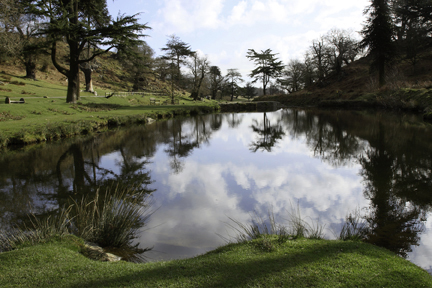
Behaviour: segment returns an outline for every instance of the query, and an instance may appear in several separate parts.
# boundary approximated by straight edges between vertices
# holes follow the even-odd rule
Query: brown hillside
[[[377,73],[370,70],[371,57],[364,57],[343,67],[341,75],[332,75],[328,77],[321,83],[317,83],[306,89],[287,95],[271,95],[259,97],[254,101],[271,100],[278,101],[288,106],[314,106],[337,107],[381,107],[385,108],[409,110],[418,112],[427,113],[432,111],[432,49],[421,52],[418,62],[414,68],[411,62],[405,59],[400,59],[397,64],[387,70],[387,84],[381,88],[378,87],[377,78]]]

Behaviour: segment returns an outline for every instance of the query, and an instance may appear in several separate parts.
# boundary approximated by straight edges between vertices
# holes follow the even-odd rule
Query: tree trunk
[[[80,90],[79,91],[80,86],[79,75],[79,71],[72,71],[71,69],[68,79],[67,102],[66,100],[67,103],[75,103],[79,100],[79,96]]]
[[[25,78],[30,78],[28,79],[36,80],[36,63],[30,58],[25,61],[26,74]]]
[[[79,59],[79,45],[78,41],[70,40],[68,44],[69,44],[70,55],[69,58],[70,63],[69,64],[69,70],[67,74],[68,80],[67,103],[76,103],[80,98],[80,83],[79,74],[80,70]]]
[[[84,68],[80,69],[83,71],[85,78],[86,92],[94,92],[92,82],[92,71],[91,67],[89,63],[86,63]]]

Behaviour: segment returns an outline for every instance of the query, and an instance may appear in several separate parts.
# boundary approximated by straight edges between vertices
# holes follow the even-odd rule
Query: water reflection
[[[257,136],[257,140],[250,144],[250,149],[252,152],[256,152],[259,150],[271,152],[273,147],[277,144],[277,141],[282,139],[285,134],[281,125],[280,121],[277,121],[275,125],[271,125],[270,121],[268,118],[266,113],[264,111],[263,117],[263,121],[259,122],[254,119],[251,127],[254,133],[255,132]]]
[[[413,245],[421,244],[419,248],[429,254],[432,249],[423,239],[430,238],[427,219],[432,202],[431,187],[432,149],[430,127],[411,116],[382,113],[283,110],[271,113],[201,115],[155,123],[151,125],[102,134],[75,142],[66,142],[33,149],[0,155],[0,218],[2,227],[19,220],[18,216],[34,208],[40,214],[51,213],[70,199],[75,199],[95,192],[95,187],[110,187],[115,184],[124,187],[137,187],[146,193],[152,193],[156,207],[161,207],[150,220],[149,226],[154,227],[141,235],[139,241],[145,247],[155,245],[154,259],[190,257],[225,243],[218,235],[229,237],[226,224],[228,216],[246,223],[249,219],[251,210],[264,215],[270,206],[281,221],[286,214],[285,209],[294,203],[299,203],[303,215],[327,224],[327,236],[331,237],[347,213],[361,207],[370,228],[367,241],[387,248],[401,255],[415,257],[416,251],[409,253]],[[424,266],[430,265],[426,260],[416,257],[413,261]],[[259,150],[267,153],[251,153]]]

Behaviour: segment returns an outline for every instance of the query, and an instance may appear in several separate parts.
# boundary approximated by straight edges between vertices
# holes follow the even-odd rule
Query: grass
[[[0,233],[0,251],[11,251],[22,246],[30,246],[48,242],[52,239],[60,239],[73,234],[86,241],[94,243],[101,247],[121,252],[131,261],[138,262],[146,259],[141,255],[152,248],[142,249],[132,243],[138,236],[139,231],[146,225],[147,220],[150,216],[149,210],[150,206],[147,195],[137,190],[131,189],[108,189],[101,195],[98,189],[93,197],[84,196],[80,201],[72,200],[73,204],[68,207],[63,207],[58,214],[51,215],[43,220],[31,214],[30,218],[31,226],[17,227],[10,231]]]
[[[95,97],[90,93],[83,92],[78,104],[66,104],[66,86],[51,83],[43,81],[35,81],[7,75],[0,73],[0,80],[9,79],[7,86],[0,86],[2,89],[11,91],[0,91],[0,96],[9,97],[13,100],[25,99],[26,104],[6,104],[1,100],[0,105],[0,148],[12,144],[27,144],[74,136],[80,134],[86,134],[110,126],[117,126],[146,123],[148,118],[158,119],[190,114],[211,112],[218,108],[217,102],[212,100],[198,101],[192,101],[187,95],[177,94],[176,99],[180,101],[180,105],[150,105],[149,97],[158,98],[162,101],[169,100],[170,96],[157,96],[149,94],[144,97],[137,95],[125,97],[112,97],[108,99],[101,97]],[[25,85],[14,85],[10,83],[24,83]],[[99,94],[103,94],[105,90],[98,90]],[[23,90],[27,94],[22,94]]]
[[[271,251],[263,251],[254,241],[226,245],[204,255],[189,259],[140,264],[121,262],[109,263],[90,260],[80,254],[80,240],[74,237],[67,237],[62,240],[57,240],[0,254],[0,287],[7,287],[432,287],[432,277],[424,270],[384,249],[364,243],[349,241],[295,239],[281,243],[275,239],[269,239],[276,248]]]
[[[254,222],[250,227],[233,220],[245,236],[237,243],[231,243],[199,256],[189,259],[136,264],[122,261],[109,263],[91,260],[83,255],[83,240],[76,236],[61,232],[67,224],[68,217],[59,217],[53,221],[39,222],[37,226],[43,227],[47,231],[58,231],[38,242],[21,241],[12,251],[0,253],[0,287],[7,287],[432,287],[432,276],[425,271],[388,250],[358,241],[324,240],[316,235],[322,235],[320,225],[311,225],[302,220],[298,206],[289,213],[288,226],[277,225],[272,211],[269,209],[267,221],[255,215]],[[72,220],[76,229],[83,222],[82,235],[96,235],[91,230],[104,231],[104,227],[94,223],[100,223],[102,218],[107,218],[103,223],[116,224],[116,220],[108,215],[132,215],[136,213],[118,213],[125,202],[105,201],[108,210],[117,212],[104,213],[98,206],[100,196],[96,196],[91,202],[75,203],[79,216]],[[113,238],[105,233],[104,237]],[[314,239],[307,239],[303,236],[308,236]]]
[[[280,224],[276,221],[272,208],[269,209],[267,215],[267,220],[256,213],[252,215],[252,224],[245,224],[232,218],[228,218],[235,224],[228,223],[228,226],[235,231],[237,235],[233,237],[235,241],[240,243],[258,239],[264,240],[263,245],[266,246],[268,236],[275,237],[280,241],[284,241],[290,239],[306,238],[319,240],[324,238],[324,225],[322,225],[318,222],[311,221],[307,221],[302,218],[299,206],[295,207],[291,205],[290,210],[286,210],[288,218],[284,219],[287,224]],[[272,246],[268,243],[267,247],[262,247],[265,249],[272,250]],[[226,239],[230,242],[232,239]]]

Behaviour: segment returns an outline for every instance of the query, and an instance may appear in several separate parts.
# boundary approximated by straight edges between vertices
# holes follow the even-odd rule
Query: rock
[[[109,262],[116,262],[121,260],[121,257],[117,256],[113,254],[104,252],[103,248],[102,248],[98,246],[94,243],[86,243],[82,249],[81,253],[88,258],[92,259],[93,260]]]

